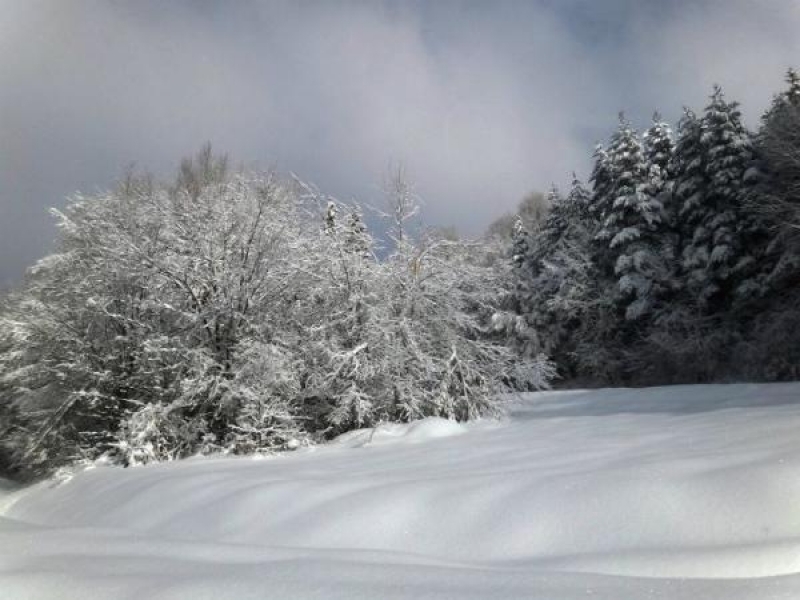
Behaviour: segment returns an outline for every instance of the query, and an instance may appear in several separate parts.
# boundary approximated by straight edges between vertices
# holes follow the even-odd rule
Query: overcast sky
[[[701,109],[713,83],[723,84],[729,98],[741,101],[748,123],[754,126],[773,93],[780,90],[786,67],[800,63],[800,3],[796,0],[552,0],[461,2],[227,1],[0,0],[0,286],[18,279],[26,267],[52,248],[55,232],[46,208],[62,205],[69,193],[106,188],[132,163],[162,175],[172,172],[180,158],[208,141],[240,163],[292,171],[340,198],[376,203],[388,165],[403,161],[426,204],[426,221],[476,234],[501,213],[512,210],[525,192],[568,181],[572,169],[585,177],[593,144],[607,137],[615,125],[617,112],[622,109],[642,128],[656,107],[673,122],[684,104]]]

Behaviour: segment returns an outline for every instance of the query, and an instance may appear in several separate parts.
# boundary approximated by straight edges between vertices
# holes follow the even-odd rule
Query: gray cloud
[[[0,282],[11,280],[51,246],[54,232],[45,207],[62,205],[66,195],[79,189],[90,192],[108,185],[130,162],[167,175],[180,158],[208,140],[248,164],[291,170],[339,196],[375,203],[388,163],[404,161],[425,201],[428,221],[477,232],[495,216],[512,209],[525,192],[567,180],[570,170],[586,171],[592,144],[612,131],[617,110],[624,109],[642,126],[655,108],[675,119],[684,103],[701,108],[713,82],[724,84],[730,98],[740,99],[751,125],[780,86],[783,72],[800,54],[800,4],[793,1],[708,0],[704,2],[551,0],[488,3],[460,2],[125,2],[85,0],[0,0],[0,235]]]

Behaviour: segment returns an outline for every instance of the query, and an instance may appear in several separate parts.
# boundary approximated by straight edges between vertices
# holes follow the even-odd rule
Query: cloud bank
[[[275,2],[39,0],[0,0],[0,239],[0,283],[18,279],[26,266],[51,248],[55,233],[45,208],[63,205],[65,196],[77,190],[91,192],[110,184],[131,162],[167,176],[180,158],[208,141],[245,164],[291,171],[344,199],[379,203],[381,182],[390,163],[404,162],[426,204],[427,221],[474,233],[514,206],[526,192],[567,181],[573,169],[585,176],[593,143],[608,136],[621,109],[643,127],[654,109],[675,120],[684,104],[701,109],[713,82],[723,84],[729,97],[740,101],[751,126],[780,86],[784,70],[800,58],[800,4],[792,0],[713,0],[701,1],[545,0],[526,2]]]

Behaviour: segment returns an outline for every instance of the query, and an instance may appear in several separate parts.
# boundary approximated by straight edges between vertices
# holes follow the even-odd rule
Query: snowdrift
[[[133,469],[93,468],[59,485],[48,483],[20,491],[0,487],[0,597],[10,599],[87,598],[234,598],[365,598],[496,598],[501,599],[644,598],[800,598],[800,384],[702,386],[540,393],[513,400],[508,419],[464,425],[438,419],[353,432],[327,446],[266,459],[232,458],[200,459]]]

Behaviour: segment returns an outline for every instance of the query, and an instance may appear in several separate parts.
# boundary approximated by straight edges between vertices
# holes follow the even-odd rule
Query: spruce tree
[[[762,284],[775,292],[791,288],[800,280],[800,237],[797,233],[800,220],[800,128],[800,76],[794,69],[789,69],[786,77],[787,89],[775,97],[770,108],[762,118],[762,125],[755,142],[755,149],[763,175],[750,198],[750,204],[754,212],[764,215],[764,232],[770,234],[764,253],[765,273]]]
[[[536,238],[537,257],[541,260],[545,256],[550,253],[563,237],[569,225],[569,216],[566,211],[566,204],[565,199],[554,184],[547,196],[548,212],[540,231]]]
[[[559,252],[565,247],[577,243],[581,244],[588,251],[589,236],[591,235],[592,219],[590,208],[591,197],[589,192],[573,172],[573,179],[569,194],[565,196],[561,194],[557,187],[553,186],[548,196],[549,211],[542,226],[534,240],[533,260],[540,263]]]
[[[667,220],[671,222],[673,217],[670,204],[670,185],[671,181],[670,170],[674,152],[674,146],[672,130],[668,123],[662,121],[660,114],[656,112],[653,116],[653,123],[643,136],[643,149],[648,172],[648,194],[659,198],[665,210]]]
[[[565,200],[565,212],[571,228],[580,227],[586,229],[590,229],[593,222],[593,217],[591,213],[591,194],[573,171],[571,185],[569,193]]]
[[[788,68],[786,79],[788,85],[788,89],[784,94],[786,99],[789,104],[795,107],[800,107],[800,75],[794,68]]]
[[[344,236],[344,244],[346,251],[365,258],[369,257],[371,251],[372,239],[363,221],[360,211],[356,207],[348,213],[344,226],[345,227]]]
[[[626,318],[633,321],[648,312],[655,299],[657,283],[661,269],[658,258],[657,235],[663,220],[663,208],[658,198],[648,194],[648,171],[642,147],[637,134],[628,121],[621,115],[619,128],[612,138],[609,156],[615,178],[614,201],[596,239],[608,244],[608,251],[614,262],[614,272],[617,282],[618,297],[625,309]]]
[[[597,223],[602,224],[609,212],[613,202],[614,176],[608,152],[602,144],[597,144],[593,156],[594,163],[592,172],[589,179],[592,187],[590,206],[590,211]]]
[[[689,287],[689,280],[694,271],[692,247],[695,231],[702,219],[707,185],[705,170],[706,157],[703,145],[703,124],[692,110],[684,107],[684,113],[678,124],[678,133],[672,160],[669,168],[672,175],[672,199],[675,215],[676,246],[680,255],[677,268],[683,287]]]
[[[702,306],[713,312],[723,307],[737,282],[736,275],[746,270],[755,259],[746,253],[741,237],[742,225],[740,221],[742,217],[743,185],[746,171],[752,159],[752,155],[749,135],[742,124],[738,104],[726,102],[720,86],[715,86],[710,103],[706,108],[701,127],[702,174],[696,172],[695,177],[702,177],[702,189],[687,197],[681,209],[683,218],[692,226],[691,237],[686,240],[683,252],[683,265],[688,275],[689,288],[698,298]],[[698,166],[692,162],[690,171]]]
[[[662,120],[660,113],[656,112],[653,116],[653,122],[651,126],[643,135],[643,147],[645,158],[648,164],[652,166],[657,166],[660,170],[665,172],[668,170],[674,148],[672,129],[669,124]]]
[[[674,180],[672,170],[674,163],[675,145],[672,129],[669,124],[663,121],[660,114],[656,112],[653,116],[651,127],[643,134],[643,147],[648,175],[645,190],[647,195],[657,200],[662,205],[662,222],[659,227],[658,250],[661,260],[662,275],[664,288],[674,291],[680,287],[675,274],[675,263],[678,249],[677,209],[673,192]]]
[[[338,223],[337,222],[337,216],[338,210],[335,202],[329,201],[327,205],[325,214],[323,219],[324,223],[324,231],[329,235],[333,235],[336,231]]]
[[[601,236],[603,225],[610,212],[614,199],[615,175],[608,150],[602,144],[598,144],[593,155],[594,163],[592,172],[589,180],[592,186],[590,198],[589,211],[594,226],[590,252],[592,262],[597,268],[598,275],[603,279],[605,284],[612,280],[614,267],[613,258],[608,251],[608,240]]]
[[[521,218],[517,216],[514,223],[512,238],[512,261],[515,267],[522,270],[529,260],[530,248],[530,234],[525,227]]]

